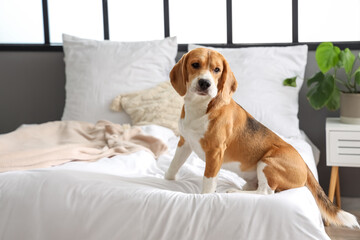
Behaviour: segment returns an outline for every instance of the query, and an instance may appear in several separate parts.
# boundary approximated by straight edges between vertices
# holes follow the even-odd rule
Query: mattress
[[[246,183],[234,173],[223,169],[219,172],[217,192],[213,194],[200,194],[204,169],[204,163],[193,153],[177,174],[177,179],[173,181],[165,180],[164,175],[173,157],[179,138],[174,135],[170,129],[154,125],[142,126],[145,133],[159,138],[168,145],[168,151],[156,160],[149,152],[141,151],[130,154],[101,159],[95,162],[71,162],[55,167],[25,171],[4,172],[0,174],[0,239],[35,239],[39,240],[78,239],[228,239],[330,239],[325,232],[321,216],[314,199],[306,187],[297,188],[266,196],[242,193],[226,193],[227,189],[236,187],[240,188]],[[285,140],[295,146],[317,178],[316,161],[313,149],[303,133],[302,136]]]

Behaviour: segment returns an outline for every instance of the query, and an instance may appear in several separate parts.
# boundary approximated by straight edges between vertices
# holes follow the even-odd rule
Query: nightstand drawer
[[[328,160],[327,165],[336,166],[360,166],[360,131],[329,131],[328,148],[330,154],[327,159]]]

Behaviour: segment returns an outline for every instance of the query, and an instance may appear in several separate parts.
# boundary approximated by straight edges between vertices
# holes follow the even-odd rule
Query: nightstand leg
[[[329,189],[329,194],[328,196],[331,202],[333,202],[334,198],[334,195],[337,181],[338,175],[338,166],[333,166],[331,171],[331,175]]]
[[[339,179],[340,177],[338,172],[338,174],[336,184],[335,190],[336,200],[336,204],[340,209],[341,207],[341,203],[340,190],[340,186]]]

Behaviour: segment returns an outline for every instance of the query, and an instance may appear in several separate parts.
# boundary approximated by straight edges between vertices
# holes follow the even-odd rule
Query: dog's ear
[[[237,82],[233,73],[230,68],[229,64],[228,63],[224,57],[223,62],[223,70],[222,75],[218,83],[218,88],[219,92],[221,92],[222,97],[225,102],[229,102],[234,92],[236,91],[237,87]]]
[[[184,54],[180,60],[175,65],[171,71],[170,74],[170,79],[171,83],[174,88],[179,94],[180,96],[184,96],[186,93],[187,89],[186,84],[188,80],[187,72],[186,67],[187,58],[187,54]]]

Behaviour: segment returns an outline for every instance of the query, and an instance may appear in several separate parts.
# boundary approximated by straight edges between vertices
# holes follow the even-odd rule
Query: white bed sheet
[[[170,164],[178,140],[169,129],[153,125],[142,127],[145,132],[160,138],[168,144],[169,151],[156,160],[149,153],[144,151],[102,159],[96,162],[71,162],[57,167],[35,170],[0,173],[0,239],[20,240],[25,239],[49,240],[64,239],[191,239],[278,239],[329,239],[325,232],[320,213],[310,192],[306,187],[286,191],[267,196],[237,193],[225,194],[226,188],[241,187],[245,182],[235,174],[222,169],[219,175],[217,193],[204,195],[198,194],[201,190],[204,164],[194,153],[180,170],[176,181],[164,181],[164,172]],[[305,140],[305,134],[298,138],[285,139],[297,149],[317,177],[315,161],[311,147]]]

